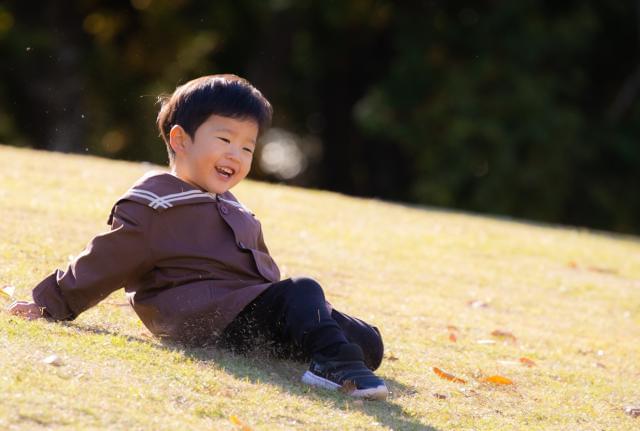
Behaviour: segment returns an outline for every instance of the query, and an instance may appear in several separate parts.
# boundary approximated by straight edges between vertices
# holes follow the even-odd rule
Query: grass
[[[217,349],[192,349],[164,344],[147,333],[118,291],[71,323],[27,322],[0,312],[0,429],[242,430],[231,418],[237,418],[251,429],[356,430],[639,429],[640,419],[626,415],[623,407],[640,403],[640,241],[636,238],[431,209],[423,209],[323,192],[245,181],[234,193],[261,218],[268,243],[285,276],[308,275],[320,281],[334,307],[376,324],[386,341],[386,358],[379,372],[393,391],[387,402],[358,402],[337,393],[308,389],[298,380],[307,365],[261,357],[242,357]],[[33,286],[56,268],[65,268],[69,256],[79,253],[92,236],[104,230],[111,205],[150,166],[0,146],[0,285],[15,285],[18,298],[27,299]],[[466,385],[439,378],[431,369],[436,366],[467,381]],[[494,374],[512,379],[514,385],[498,386],[479,381]],[[52,353],[59,357],[59,367],[41,362]],[[516,339],[491,336],[494,329],[510,332]],[[518,360],[528,357],[537,365],[526,368]]]

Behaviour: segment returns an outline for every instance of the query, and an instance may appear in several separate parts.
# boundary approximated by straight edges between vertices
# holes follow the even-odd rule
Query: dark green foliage
[[[72,2],[6,2],[0,5],[0,142],[163,163],[168,159],[154,126],[157,95],[201,74],[228,72],[241,74],[256,84],[275,105],[274,125],[295,132],[310,153],[309,168],[293,182],[362,195],[635,233],[640,232],[640,107],[636,101],[640,88],[637,5],[629,1],[500,1],[482,2],[359,0],[130,1],[79,0]],[[256,163],[254,176],[269,179]],[[322,142],[320,154],[309,142]]]

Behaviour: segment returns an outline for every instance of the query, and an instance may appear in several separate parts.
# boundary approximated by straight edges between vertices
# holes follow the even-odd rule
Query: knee
[[[301,294],[306,295],[314,295],[319,294],[324,296],[322,288],[318,282],[311,278],[305,277],[299,277],[291,279],[292,286],[291,287]]]

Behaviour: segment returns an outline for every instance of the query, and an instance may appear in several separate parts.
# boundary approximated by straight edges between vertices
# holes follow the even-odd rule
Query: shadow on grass
[[[388,377],[384,377],[391,393],[387,401],[365,401],[360,404],[355,399],[339,393],[310,387],[301,383],[300,378],[306,369],[307,364],[295,361],[275,358],[268,351],[256,350],[246,355],[237,354],[219,347],[192,347],[176,342],[154,338],[147,338],[116,332],[109,329],[68,322],[64,324],[77,330],[96,334],[123,337],[128,341],[146,344],[158,349],[168,350],[181,353],[186,357],[200,361],[214,363],[223,370],[239,379],[246,379],[255,384],[266,384],[280,387],[284,392],[313,399],[319,400],[335,409],[345,412],[358,411],[370,416],[375,423],[396,430],[414,430],[437,431],[435,427],[426,425],[406,411],[395,399],[416,393],[415,389]]]

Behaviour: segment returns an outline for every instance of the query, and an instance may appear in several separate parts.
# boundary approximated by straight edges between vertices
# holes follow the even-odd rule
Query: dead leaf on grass
[[[640,406],[626,406],[625,409],[625,413],[629,415],[634,418],[636,418],[640,417]]]
[[[448,398],[447,395],[438,393],[433,393],[433,396],[438,399],[446,399]]]
[[[452,333],[449,334],[449,340],[452,342],[457,342],[457,338],[456,334],[452,332]]]
[[[386,355],[386,359],[390,361],[396,361],[400,359],[393,354],[394,353],[389,353],[387,357]]]
[[[443,379],[458,383],[467,384],[466,380],[462,379],[444,371],[437,367],[433,367],[432,369],[436,375]]]
[[[478,300],[467,301],[467,305],[474,309],[483,308],[487,308],[489,307],[489,303],[484,301]]]
[[[252,431],[252,428],[250,427],[236,416],[232,414],[229,418],[229,419],[233,424],[240,427],[242,431]]]
[[[457,326],[453,325],[447,325],[447,329],[450,331],[454,332],[458,332],[459,330]]]
[[[42,360],[42,362],[48,365],[50,365],[58,367],[62,365],[63,364],[61,359],[55,354],[51,354]]]
[[[601,267],[594,266],[590,266],[586,268],[588,269],[587,270],[594,272],[602,273],[607,274],[617,274],[617,271],[613,269]]]
[[[16,290],[15,286],[7,285],[5,287],[4,285],[0,291],[1,294],[9,299],[14,299],[15,291]]]
[[[529,358],[525,357],[521,357],[519,360],[521,364],[522,364],[528,367],[532,367],[537,365],[534,361]]]
[[[498,330],[494,330],[491,334],[492,336],[500,338],[507,339],[514,343],[518,340],[516,338],[511,332],[497,329]]]
[[[357,388],[356,384],[352,381],[350,380],[346,380],[338,390],[342,393],[348,395],[352,394]]]
[[[497,385],[512,385],[513,381],[503,376],[497,375],[492,375],[494,376],[490,376],[479,379],[479,381],[487,383],[489,383]]]

